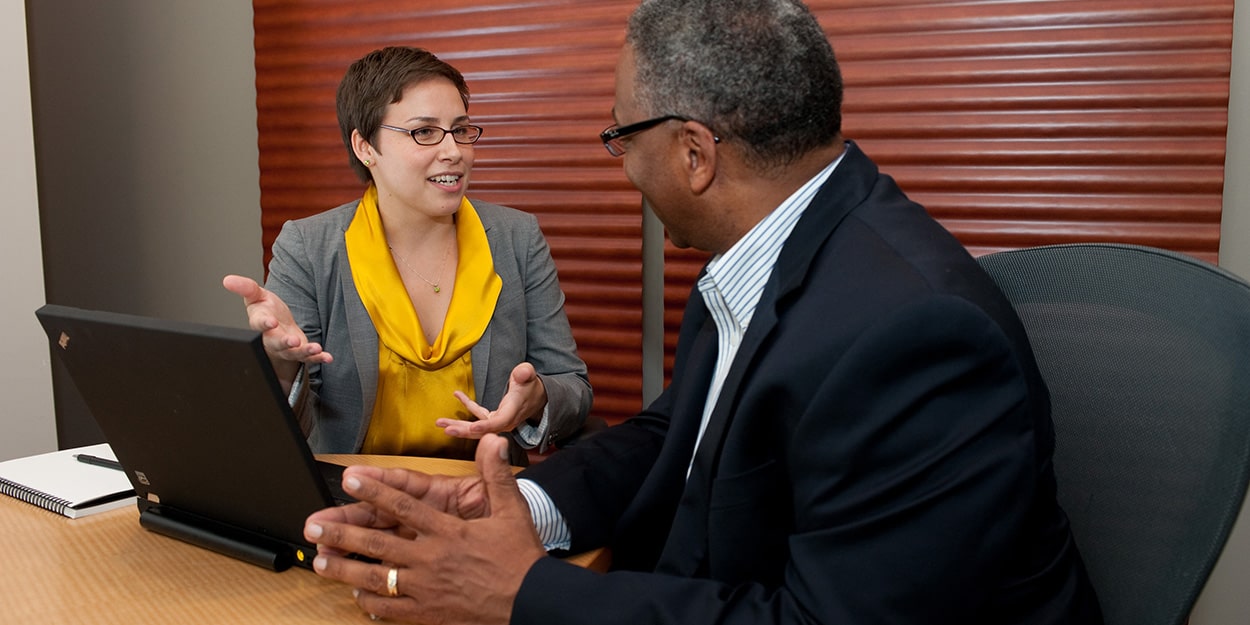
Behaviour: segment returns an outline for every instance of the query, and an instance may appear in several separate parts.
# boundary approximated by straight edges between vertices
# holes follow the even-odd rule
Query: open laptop
[[[315,461],[263,349],[259,333],[248,330],[49,305],[35,311],[56,357],[63,363],[139,496],[140,522],[144,528],[279,571],[294,565],[310,567],[315,548],[301,537],[305,519],[311,512],[342,502],[341,466]]]

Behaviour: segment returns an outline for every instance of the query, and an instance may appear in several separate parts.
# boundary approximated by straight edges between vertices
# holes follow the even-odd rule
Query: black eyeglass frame
[[[628,136],[654,127],[671,120],[678,120],[683,122],[698,121],[681,115],[664,115],[620,127],[614,125],[607,128],[600,133],[600,138],[609,154],[615,157],[623,156],[626,150],[620,140]],[[714,141],[719,143],[721,138],[714,136]]]
[[[463,145],[468,145],[476,143],[481,137],[484,131],[481,126],[471,125],[464,125],[449,129],[445,129],[438,126],[428,125],[411,129],[407,129],[395,126],[380,124],[379,128],[402,132],[409,135],[416,144],[427,147],[439,145],[449,133],[455,143]],[[436,141],[425,143],[417,139],[416,133],[422,130],[437,130],[441,133]],[[476,132],[475,136],[467,140],[460,140],[455,133],[467,129],[471,129]]]

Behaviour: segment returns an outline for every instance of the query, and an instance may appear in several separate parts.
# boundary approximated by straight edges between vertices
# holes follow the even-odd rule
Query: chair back
[[[1222,550],[1245,496],[1250,466],[1250,284],[1225,270],[1183,255],[1159,249],[1117,244],[1072,244],[993,253],[978,259],[1012,303],[1024,324],[1042,374],[1050,390],[1056,437],[1054,461],[1059,501],[1066,512],[1108,625],[1171,625],[1184,623]]]

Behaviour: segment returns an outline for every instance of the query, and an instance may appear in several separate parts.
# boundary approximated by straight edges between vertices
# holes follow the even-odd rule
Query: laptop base
[[[140,500],[140,525],[150,531],[167,536],[275,571],[283,571],[289,568],[297,561],[306,566],[311,566],[311,550],[306,552],[274,539],[173,509]]]

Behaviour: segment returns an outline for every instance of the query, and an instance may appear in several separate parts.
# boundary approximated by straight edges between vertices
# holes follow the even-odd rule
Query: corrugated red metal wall
[[[1214,262],[1218,252],[1231,42],[1232,0],[862,1],[810,0],[840,58],[846,83],[845,132],[976,254],[1047,243],[1102,240],[1152,245],[1181,251]],[[334,116],[333,91],[347,64],[368,51],[391,43],[426,47],[463,70],[473,93],[469,114],[487,130],[478,147],[472,196],[536,213],[550,241],[568,298],[568,314],[596,391],[595,412],[614,420],[631,414],[641,402],[641,199],[597,141],[597,133],[611,122],[612,75],[626,17],[637,0],[421,0],[254,0],[264,246],[266,251],[284,220],[320,211],[358,196],[361,189],[347,167]],[[670,356],[677,322],[702,255],[670,249],[666,257],[666,343]]]
[[[611,121],[614,65],[623,38],[622,25],[632,7],[623,2],[491,2],[322,0],[280,1],[258,0],[254,3],[263,224],[266,251],[285,220],[317,212],[359,196],[363,188],[348,169],[334,113],[334,91],[348,64],[369,51],[389,44],[426,47],[462,71],[471,89],[470,116],[487,130],[477,145],[472,197],[507,205],[536,214],[552,248],[567,298],[566,308],[595,390],[595,413],[615,419],[634,413],[641,403],[641,218],[639,197],[596,137]]]

